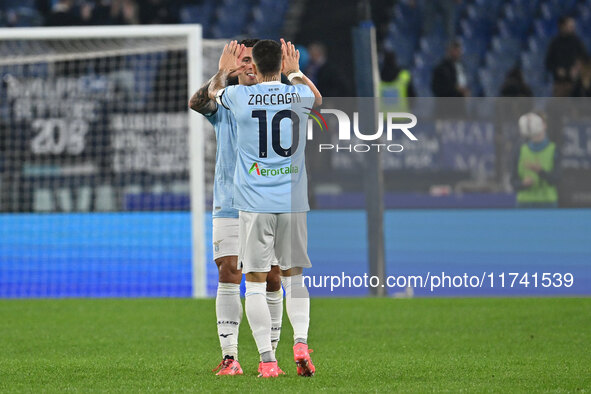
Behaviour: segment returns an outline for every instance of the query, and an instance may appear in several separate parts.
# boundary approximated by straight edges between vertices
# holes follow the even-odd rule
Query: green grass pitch
[[[570,298],[378,299],[364,298],[360,299],[313,299],[309,341],[317,371],[314,378],[303,378],[296,375],[291,352],[292,332],[286,315],[278,355],[279,364],[288,374],[276,379],[257,379],[256,374],[258,358],[246,317],[241,326],[239,352],[245,375],[236,377],[216,377],[211,371],[221,358],[215,324],[214,300],[181,299],[130,299],[0,300],[0,392],[101,391],[105,392],[186,391],[247,392],[273,391],[306,392],[468,391],[523,392],[591,392],[591,298]]]

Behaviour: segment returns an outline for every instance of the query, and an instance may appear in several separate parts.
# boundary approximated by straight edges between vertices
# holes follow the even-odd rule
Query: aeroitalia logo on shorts
[[[255,175],[262,176],[275,176],[291,174],[295,174],[299,172],[298,166],[285,166],[287,167],[269,169],[260,167],[259,163],[254,162],[249,170],[249,174],[255,173]]]

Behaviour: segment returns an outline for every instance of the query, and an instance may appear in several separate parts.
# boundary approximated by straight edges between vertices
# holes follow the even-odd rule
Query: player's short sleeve
[[[229,86],[223,89],[219,90],[216,96],[216,102],[220,105],[229,110],[231,109],[234,104],[237,88],[236,84],[233,86]]]
[[[216,109],[210,113],[204,114],[205,118],[215,127],[215,125],[219,122],[220,118],[220,112],[219,107],[216,103]]]

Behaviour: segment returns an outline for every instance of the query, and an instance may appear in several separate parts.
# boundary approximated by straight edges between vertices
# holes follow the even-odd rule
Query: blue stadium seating
[[[551,94],[551,80],[545,69],[544,59],[549,42],[557,33],[557,23],[560,16],[571,15],[576,17],[579,34],[591,52],[591,0],[465,0],[458,7],[459,19],[457,33],[464,49],[463,61],[472,94],[498,95],[507,71],[517,64],[521,66],[527,81],[536,95],[545,96]],[[415,8],[399,4],[394,9],[394,15],[389,26],[386,47],[390,46],[397,52],[401,51],[400,59],[412,59],[412,64],[400,62],[412,70],[416,89],[419,95],[431,95],[430,84],[432,68],[442,59],[445,43],[430,37],[421,37],[421,29],[411,29],[415,21],[421,21],[420,11]],[[403,35],[410,44],[398,45]],[[414,48],[414,57],[407,53]]]
[[[203,29],[204,34],[209,34],[210,24],[213,14],[216,5],[212,2],[206,1],[199,5],[191,5],[181,8],[179,16],[181,23],[194,23],[201,24]]]
[[[472,92],[488,94],[498,89],[506,71],[516,64],[520,64],[534,92],[547,92],[551,82],[544,69],[544,58],[548,44],[557,31],[557,23],[560,16],[571,15],[576,18],[578,32],[591,53],[591,0],[463,0],[457,7],[457,34],[464,47],[464,64]],[[179,18],[182,23],[201,23],[206,38],[223,38],[244,35],[266,38],[276,38],[280,35],[284,17],[289,4],[288,0],[202,0],[196,3],[187,2],[180,10]],[[416,90],[421,95],[430,96],[431,69],[444,57],[446,42],[442,20],[437,20],[428,37],[422,36],[422,15],[419,1],[413,7],[408,1],[397,1],[393,8],[382,47],[396,51],[400,65],[413,71]],[[42,19],[35,8],[36,0],[2,0],[0,4],[0,25],[10,23],[17,26],[33,26],[42,24]]]
[[[580,36],[586,45],[589,52],[591,52],[591,0],[586,2],[578,5],[576,14],[577,16],[577,29]]]
[[[203,0],[199,2],[188,2],[180,8],[178,17],[181,23],[197,23],[203,25],[204,38],[225,38],[243,35],[252,35],[277,38],[280,33],[284,15],[288,7],[288,0]],[[0,26],[8,25],[21,27],[42,25],[43,21],[36,8],[36,0],[0,0]]]

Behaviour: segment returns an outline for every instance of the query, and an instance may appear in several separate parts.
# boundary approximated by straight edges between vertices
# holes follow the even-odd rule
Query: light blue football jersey
[[[238,85],[227,87],[218,96],[218,104],[222,104],[234,114],[236,120],[238,153],[234,178],[234,207],[242,211],[268,213],[304,212],[309,210],[307,191],[307,178],[305,164],[305,151],[308,114],[314,103],[314,96],[310,88],[304,84],[286,85],[279,82],[267,82],[249,86]]]
[[[216,157],[213,196],[213,201],[212,218],[238,218],[238,212],[232,205],[234,186],[234,176],[236,161],[237,150],[236,143],[237,136],[235,119],[232,112],[220,105],[217,105],[217,111],[212,114],[204,115],[214,127],[216,139]]]

